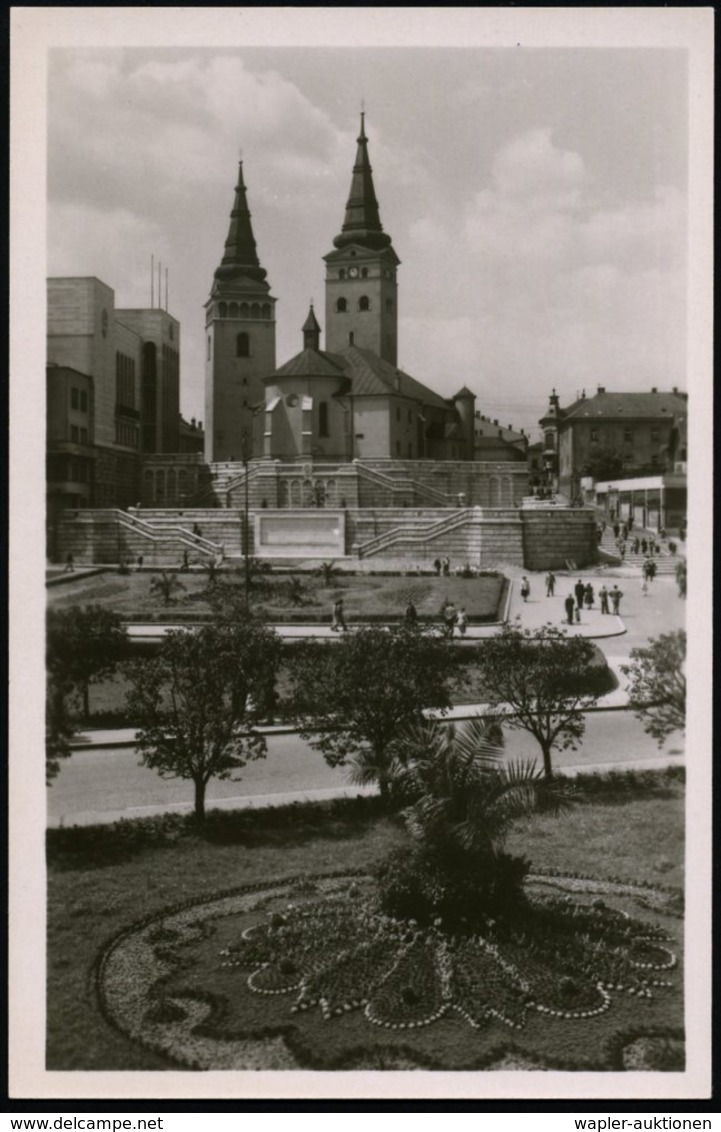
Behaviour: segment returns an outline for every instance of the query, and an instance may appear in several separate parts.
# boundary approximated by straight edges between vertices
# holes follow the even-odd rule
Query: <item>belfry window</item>
[[[242,332],[237,335],[236,344],[236,357],[250,357],[250,341],[249,336],[246,332]]]
[[[360,272],[361,278],[366,279],[368,276],[368,269],[365,267],[363,267]]]
[[[368,296],[364,295],[359,298],[358,309],[361,311],[366,311],[370,310],[370,300]]]
[[[328,437],[329,433],[328,428],[328,406],[327,402],[323,401],[319,403],[318,433],[320,437]]]
[[[336,302],[336,311],[340,313],[345,313],[347,310],[347,300],[343,297],[339,297]]]

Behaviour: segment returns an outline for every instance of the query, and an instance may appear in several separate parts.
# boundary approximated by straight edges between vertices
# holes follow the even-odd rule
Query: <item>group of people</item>
[[[462,639],[465,635],[468,624],[468,619],[465,607],[460,607],[457,611],[452,601],[446,601],[442,610],[442,618],[444,634],[448,639],[452,639],[454,635],[454,631],[457,629]]]
[[[442,558],[435,558],[433,565],[437,576],[450,576],[450,560],[446,555]]]
[[[568,625],[580,621],[580,614],[584,606],[589,610],[594,607],[595,595],[592,583],[584,583],[582,579],[578,579],[573,591],[569,592],[564,603]],[[620,605],[623,594],[616,583],[609,591],[604,582],[598,592],[601,614],[611,614],[618,615],[620,611]]]

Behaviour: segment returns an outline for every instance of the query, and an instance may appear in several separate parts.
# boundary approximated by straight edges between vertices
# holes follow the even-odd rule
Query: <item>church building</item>
[[[344,221],[325,260],[325,350],[320,344],[322,330],[312,305],[302,329],[302,351],[276,369],[274,303],[256,252],[241,165],[223,261],[217,269],[206,311],[207,352],[206,373],[206,457],[209,462],[255,459],[341,463],[361,459],[466,461],[478,458],[474,428],[475,396],[465,387],[449,400],[398,368],[398,255],[382,226],[373,181],[363,114]]]

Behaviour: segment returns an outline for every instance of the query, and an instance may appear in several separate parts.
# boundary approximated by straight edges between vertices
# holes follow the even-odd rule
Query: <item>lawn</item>
[[[500,619],[500,607],[505,591],[505,578],[497,573],[466,578],[455,576],[446,577],[336,572],[326,582],[319,573],[257,574],[251,589],[250,606],[272,621],[295,620],[330,621],[333,604],[339,597],[343,597],[347,621],[368,618],[400,620],[410,599],[414,601],[420,618],[440,621],[441,606],[449,599],[458,607],[464,606],[471,621],[491,622]],[[48,588],[48,605],[59,608],[96,603],[114,610],[127,620],[174,620],[206,616],[213,611],[208,599],[214,589],[206,574],[201,572],[181,573],[173,575],[184,588],[176,592],[171,603],[167,605],[151,590],[151,581],[158,573],[145,571],[122,575],[111,572],[78,578],[71,583]],[[217,574],[217,584],[242,598],[241,571],[226,569]]]
[[[396,821],[377,814],[377,803],[357,805],[338,803],[329,807],[293,808],[294,821],[272,813],[221,816],[212,841],[190,833],[178,820],[166,824],[171,833],[142,841],[129,822],[118,831],[110,827],[82,832],[85,848],[79,855],[71,852],[75,831],[60,830],[49,833],[48,902],[48,1068],[63,1070],[159,1069],[172,1067],[164,1057],[137,1046],[110,1026],[98,1008],[92,972],[105,943],[131,924],[181,902],[206,901],[217,891],[293,876],[312,876],[343,867],[349,871],[370,868],[404,837]],[[660,885],[683,887],[683,786],[676,775],[660,774],[635,780],[622,789],[620,779],[559,820],[538,817],[518,826],[509,841],[508,850],[531,857],[535,867]],[[624,1025],[632,1023],[636,1002],[623,1002],[621,1020]],[[678,999],[669,1002],[669,1026],[677,1025]],[[162,822],[144,829],[165,829]]]

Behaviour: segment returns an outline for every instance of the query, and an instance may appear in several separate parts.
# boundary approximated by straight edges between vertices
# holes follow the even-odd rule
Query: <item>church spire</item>
[[[365,132],[365,111],[361,111],[361,120],[360,133],[357,139],[358,146],[353,170],[351,186],[341,233],[334,240],[334,246],[339,249],[354,243],[373,250],[378,250],[390,246],[392,238],[383,232],[373,184],[372,171],[368,155],[368,142]]]
[[[243,164],[241,159],[239,163],[238,179],[235,189],[235,197],[222,262],[215,272],[215,279],[221,282],[227,282],[239,277],[245,277],[260,283],[265,280],[267,273],[260,265],[256,249],[256,245],[251,226],[251,215],[248,208],[246,190],[243,177]]]
[[[304,349],[312,349],[318,351],[320,347],[320,334],[321,328],[315,315],[313,303],[311,300],[309,312],[306,320],[302,328]]]

